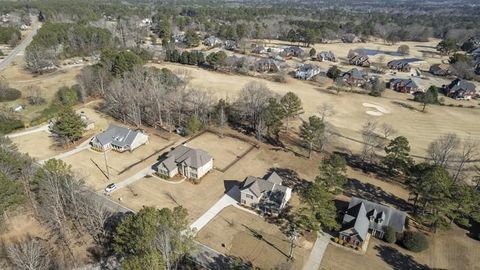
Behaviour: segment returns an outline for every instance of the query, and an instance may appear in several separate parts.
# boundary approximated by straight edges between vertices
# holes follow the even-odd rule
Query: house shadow
[[[224,194],[227,194],[232,188],[237,187],[241,187],[243,182],[236,180],[224,180]]]
[[[310,184],[310,182],[300,177],[297,172],[291,169],[285,168],[270,168],[267,173],[267,175],[269,175],[274,172],[278,174],[282,179],[283,180],[282,185],[292,188],[293,191],[300,191],[306,189]]]
[[[400,252],[396,249],[385,245],[380,245],[373,248],[378,252],[378,256],[394,270],[402,270],[406,269],[413,270],[440,270],[440,268],[432,268],[426,265],[416,262],[411,255],[404,254]]]
[[[345,195],[359,197],[359,198],[375,202],[383,203],[391,205],[400,210],[405,211],[411,211],[411,205],[406,201],[390,193],[385,192],[384,190],[377,186],[373,185],[369,183],[364,183],[358,180],[350,177],[345,185],[344,190]]]

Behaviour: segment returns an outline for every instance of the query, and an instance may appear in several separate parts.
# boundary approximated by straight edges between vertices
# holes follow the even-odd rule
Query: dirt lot
[[[454,226],[453,229],[447,232],[438,232],[435,236],[430,238],[430,248],[423,252],[417,254],[406,250],[396,245],[389,244],[372,237],[367,252],[364,256],[340,247],[329,245],[323,258],[320,269],[323,270],[346,270],[355,269],[359,270],[382,269],[443,269],[474,270],[480,269],[478,262],[480,258],[478,251],[479,242],[466,236],[466,231]]]
[[[210,132],[206,132],[201,135],[188,142],[187,144],[189,147],[201,149],[208,152],[213,157],[214,161],[214,166],[221,170],[225,169],[227,166],[233,162],[240,156],[250,149],[252,145],[237,139],[231,137],[225,136],[222,138],[215,134]]]
[[[145,168],[149,165],[153,164],[158,157],[158,155],[152,155],[171,143],[171,142],[151,134],[149,143],[138,148],[131,152],[120,153],[115,151],[107,151],[107,158],[109,166],[109,171],[111,179],[110,182],[117,182],[130,176]],[[64,161],[72,166],[72,169],[85,179],[86,184],[95,190],[102,190],[108,182],[103,153],[97,152],[93,150],[85,150],[63,159]],[[149,158],[143,162],[135,164],[147,158],[148,156]]]
[[[55,142],[50,133],[43,131],[32,133],[27,135],[11,138],[12,140],[17,146],[20,152],[27,153],[32,157],[41,160],[54,156],[61,153],[62,149],[54,144]]]
[[[475,136],[480,138],[480,127],[477,123],[480,113],[479,109],[458,108],[443,106],[429,106],[426,113],[406,108],[397,103],[401,102],[410,105],[418,109],[420,104],[407,100],[408,95],[397,93],[386,89],[384,96],[379,98],[366,95],[347,93],[333,94],[311,83],[287,77],[287,83],[277,83],[240,75],[231,75],[208,71],[200,68],[168,63],[153,64],[158,67],[165,67],[174,70],[182,69],[189,71],[191,78],[191,86],[203,88],[212,90],[220,98],[227,98],[232,99],[237,95],[244,85],[251,81],[260,81],[266,83],[268,87],[277,93],[282,95],[289,91],[294,91],[302,99],[305,112],[301,117],[305,118],[318,112],[318,107],[325,102],[333,105],[336,114],[329,119],[340,134],[350,139],[361,140],[360,130],[367,121],[376,121],[380,125],[384,123],[389,123],[402,135],[407,137],[412,145],[412,154],[424,155],[428,144],[442,134],[454,131],[461,137]],[[371,109],[362,105],[365,103],[377,104],[389,112],[375,117],[366,113]],[[342,139],[341,144],[355,151],[361,150],[361,144],[355,143],[348,139]]]
[[[224,209],[197,234],[197,238],[200,242],[221,252],[242,258],[243,260],[251,262],[255,266],[261,267],[263,269],[270,269],[288,261],[286,259],[289,253],[290,247],[288,238],[280,231],[276,225],[270,224],[260,217],[230,206]],[[297,247],[294,252],[295,260],[294,269],[300,269],[309,256],[313,243],[309,242],[302,238],[299,238]],[[253,234],[258,233],[263,236],[263,240],[258,239]]]

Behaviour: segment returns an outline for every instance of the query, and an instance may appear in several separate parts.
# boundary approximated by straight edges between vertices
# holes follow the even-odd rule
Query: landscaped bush
[[[385,229],[385,231],[384,240],[389,243],[395,243],[396,241],[396,233],[394,229],[390,226],[387,226]]]
[[[19,90],[11,88],[6,88],[8,89],[0,89],[0,102],[11,101],[13,101],[18,99],[21,97],[21,93]]]
[[[409,231],[404,233],[402,241],[403,246],[410,251],[419,252],[426,250],[429,247],[428,240],[424,234],[420,232],[413,232]]]

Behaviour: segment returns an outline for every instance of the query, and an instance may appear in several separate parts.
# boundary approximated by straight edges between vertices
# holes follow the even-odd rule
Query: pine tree
[[[286,120],[286,129],[288,133],[289,122],[289,119],[291,119],[303,113],[303,109],[301,100],[296,94],[292,92],[289,92],[284,95],[280,101],[280,102],[284,108]]]
[[[311,153],[313,149],[321,144],[321,139],[325,130],[325,126],[323,122],[319,117],[315,116],[310,116],[308,122],[304,120],[300,128],[300,137],[303,143],[308,146],[309,154],[309,158],[311,157]]]
[[[50,129],[50,131],[54,134],[59,138],[61,143],[66,144],[72,143],[81,138],[84,131],[86,125],[79,115],[69,107],[65,107],[60,113],[56,121]]]

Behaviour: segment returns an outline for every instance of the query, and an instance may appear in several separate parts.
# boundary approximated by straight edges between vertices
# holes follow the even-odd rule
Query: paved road
[[[329,235],[325,233],[323,235],[318,233],[317,238],[307,261],[303,268],[303,270],[318,270],[320,266],[323,256],[328,245],[330,240],[330,235]]]
[[[24,50],[31,42],[36,34],[41,25],[40,23],[34,21],[33,25],[33,29],[31,33],[21,41],[21,43],[12,50],[9,55],[0,62],[0,71],[1,71],[7,67],[15,58],[18,54]]]
[[[11,138],[19,137],[22,136],[42,131],[49,132],[49,129],[48,124],[40,126],[30,128],[19,132],[13,133],[6,135],[6,137]]]

